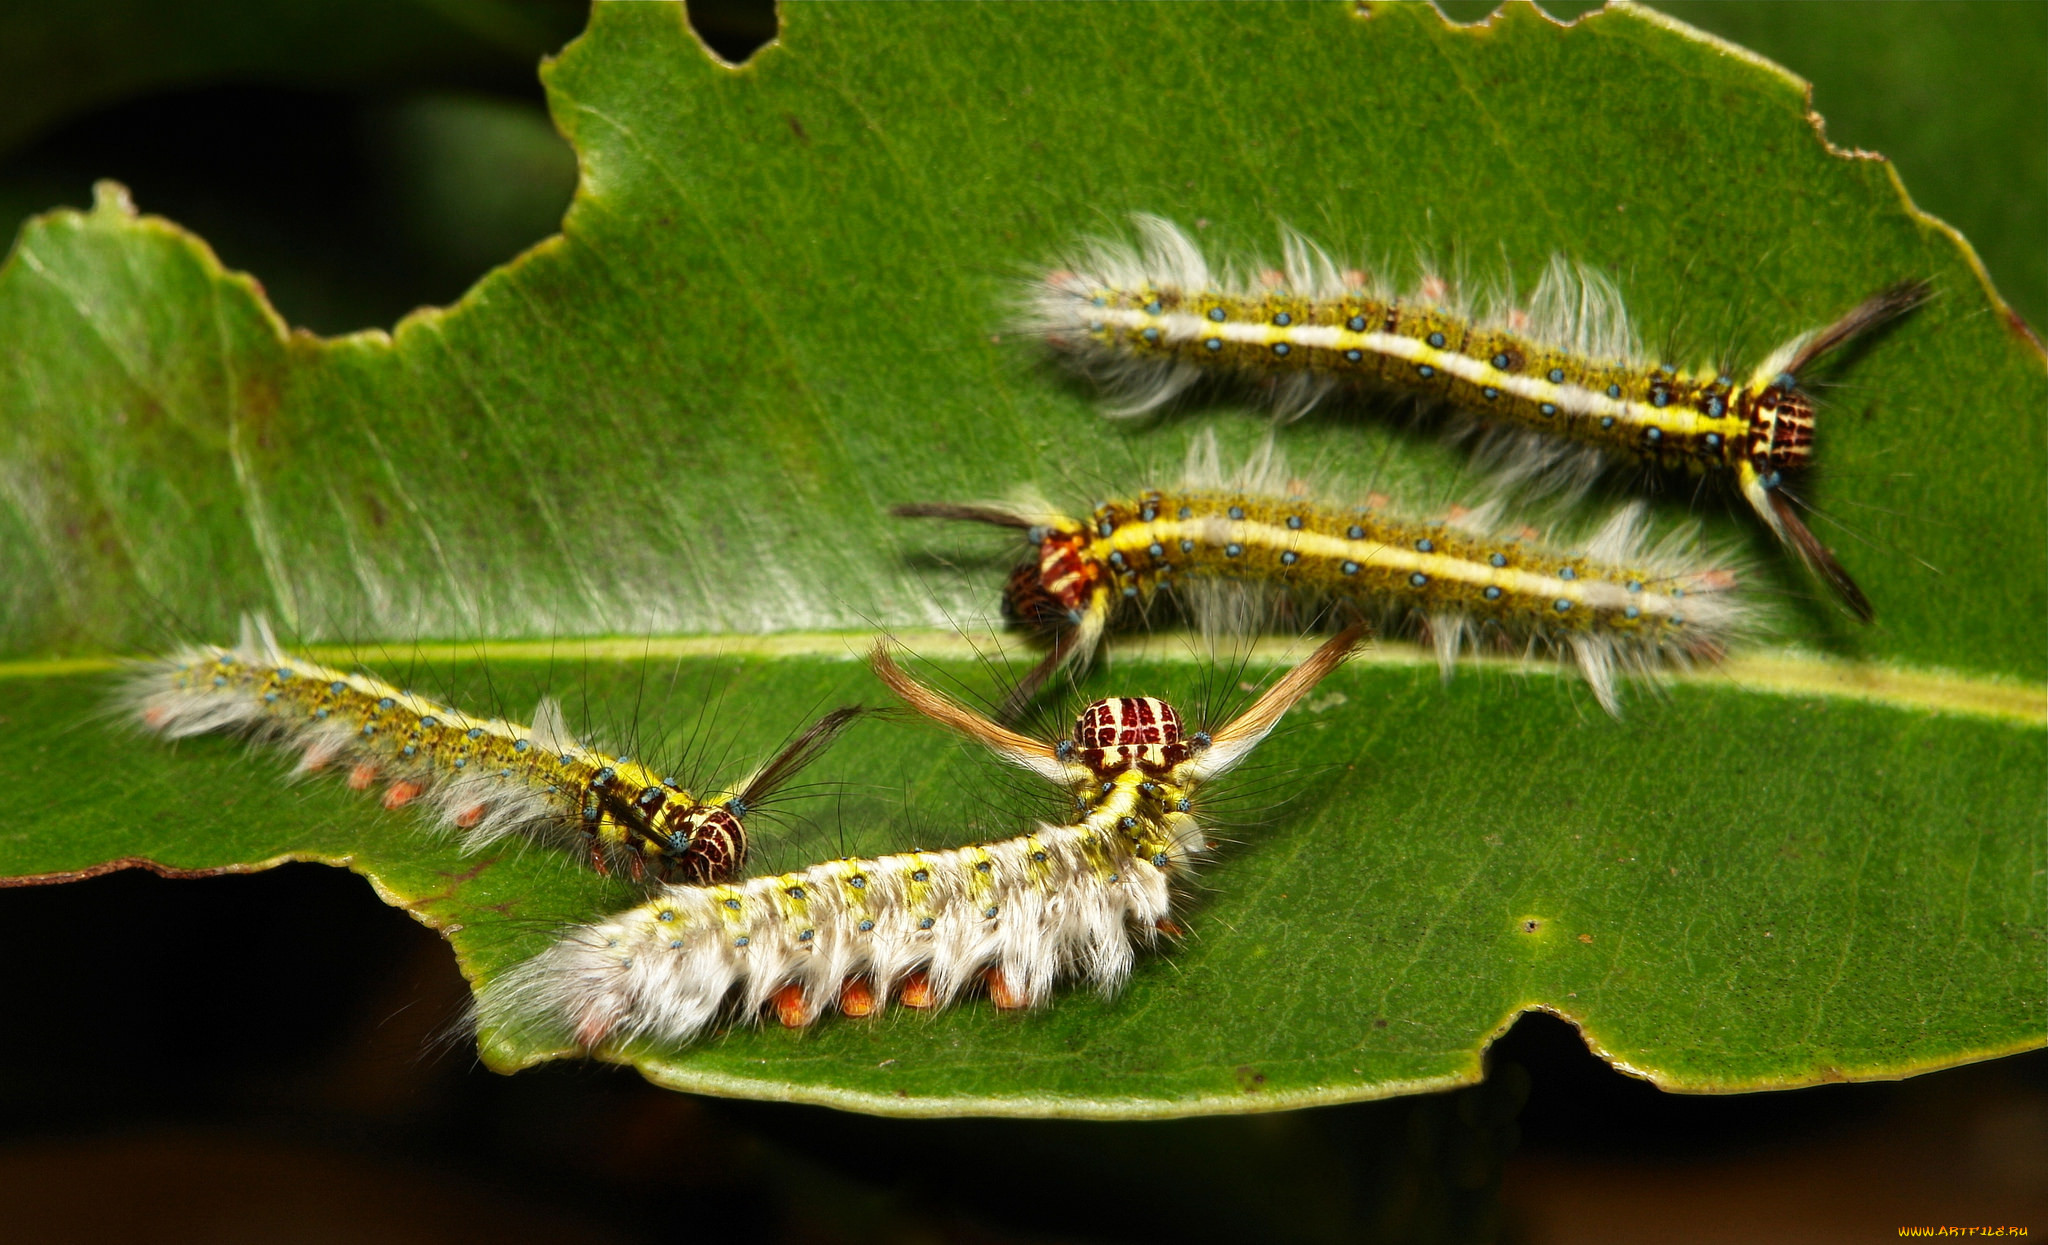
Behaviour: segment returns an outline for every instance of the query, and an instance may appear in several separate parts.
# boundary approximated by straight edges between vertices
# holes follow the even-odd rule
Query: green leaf
[[[884,518],[890,502],[997,497],[1024,485],[1076,506],[1173,469],[1199,429],[1247,449],[1264,419],[1221,407],[1123,426],[1003,328],[1018,281],[1076,239],[1144,210],[1175,216],[1220,253],[1271,254],[1278,221],[1360,256],[1428,251],[1483,278],[1567,253],[1619,275],[1646,338],[1749,360],[1895,279],[1930,277],[1939,297],[1843,364],[1825,422],[1820,508],[1881,616],[1872,629],[1843,622],[1746,519],[1708,498],[1659,501],[1749,551],[1784,615],[1783,638],[1606,720],[1569,679],[1476,663],[1446,689],[1414,650],[1392,645],[1346,670],[1266,748],[1234,805],[1183,948],[1149,963],[1116,1000],[1069,993],[1040,1015],[997,1015],[984,1004],[792,1031],[737,1028],[688,1050],[620,1054],[663,1085],[893,1112],[1124,1116],[1236,1111],[1357,1099],[1473,1081],[1486,1042],[1529,1007],[1566,1015],[1617,1064],[1676,1089],[1723,1091],[1904,1074],[2042,1043],[2044,695],[2048,468],[2038,427],[2048,375],[1955,234],[1910,209],[1886,164],[1827,150],[1788,75],[1637,9],[1601,13],[1566,29],[1518,6],[1481,28],[1452,28],[1425,7],[875,6],[792,5],[780,41],[737,70],[706,57],[675,6],[606,5],[546,74],[558,123],[579,150],[584,180],[561,235],[488,277],[456,307],[331,342],[291,333],[195,240],[106,192],[93,212],[43,217],[0,272],[0,574],[9,746],[0,750],[0,874],[71,877],[123,861],[197,872],[313,858],[347,864],[450,939],[474,979],[543,947],[556,925],[626,903],[625,889],[538,852],[468,859],[330,782],[284,787],[228,739],[164,747],[108,723],[104,655],[163,648],[166,630],[225,637],[241,610],[262,609],[311,640],[342,638],[463,702],[519,710],[543,690],[567,691],[598,730],[680,739],[718,697],[706,768],[764,751],[820,705],[878,695],[854,656],[880,627],[989,690],[945,624],[991,618],[1002,565],[985,540]],[[814,776],[855,785],[817,820],[766,844],[767,865],[1009,833],[1027,807],[990,799],[991,771],[917,727],[877,721],[834,748]],[[1463,456],[1398,421],[1340,409],[1284,430],[1287,452],[1425,507],[1457,499]],[[1214,676],[1168,639],[1092,675],[1089,686],[1210,703]],[[487,1035],[486,1058],[508,1069],[552,1055]]]
[[[2048,6],[1976,2],[1936,14],[1905,5],[1743,3],[1738,0],[1658,0],[1660,10],[1794,66],[1813,83],[1813,105],[1826,119],[1826,134],[1839,147],[1881,151],[1894,164],[1916,203],[1969,237],[2004,295],[2032,326],[2048,325],[2048,110],[2030,104],[2048,94]]]

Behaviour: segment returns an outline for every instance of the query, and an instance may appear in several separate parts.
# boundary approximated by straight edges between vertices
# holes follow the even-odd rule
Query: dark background
[[[466,998],[446,945],[345,872],[300,864],[254,876],[172,881],[133,871],[60,887],[0,889],[0,1159],[0,1238],[28,1241],[639,1241],[747,1236],[777,1242],[1407,1240],[1710,1241],[1895,1239],[1900,1224],[2027,1225],[2048,1233],[2048,1055],[2036,1054],[1895,1082],[1716,1098],[1666,1095],[1595,1060],[1564,1022],[1527,1016],[1492,1050],[1488,1083],[1465,1091],[1279,1115],[1135,1124],[879,1120],[811,1108],[693,1098],[651,1088],[630,1073],[568,1065],[502,1079],[432,1042]],[[389,324],[417,305],[452,301],[485,270],[552,232],[575,186],[574,157],[549,126],[534,64],[581,28],[584,7],[566,0],[90,0],[60,5],[13,1],[0,20],[0,224],[88,198],[95,177],[124,180],[144,210],[174,218],[259,279],[288,321],[326,334]],[[2005,296],[2036,326],[2048,315],[2048,4],[1660,5],[1811,76],[1833,140],[1891,154],[1916,200],[1972,237]],[[740,62],[775,32],[767,3],[700,0],[691,20],[718,55]],[[1447,5],[1469,21],[1485,4]]]

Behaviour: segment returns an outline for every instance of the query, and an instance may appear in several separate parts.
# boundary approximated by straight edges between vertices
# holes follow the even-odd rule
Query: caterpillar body
[[[246,620],[236,647],[193,646],[146,667],[127,687],[124,699],[148,729],[171,739],[217,731],[238,733],[299,752],[295,773],[347,765],[349,786],[361,790],[383,781],[386,809],[420,802],[471,851],[520,835],[583,852],[595,868],[711,882],[733,875],[747,857],[745,819],[821,753],[862,710],[851,706],[828,713],[804,730],[768,762],[727,791],[698,797],[644,764],[586,746],[570,736],[557,701],[542,699],[529,726],[498,718],[478,718],[362,673],[338,670],[284,651],[262,620]]]
[[[1284,265],[1260,279],[1213,270],[1193,241],[1169,220],[1139,215],[1140,246],[1100,240],[1031,287],[1026,325],[1122,396],[1127,414],[1154,409],[1209,374],[1235,374],[1269,382],[1266,392],[1283,413],[1300,413],[1341,383],[1365,383],[1458,407],[1490,425],[1518,433],[1503,454],[1511,474],[1584,476],[1583,466],[1616,460],[1728,479],[1770,530],[1867,622],[1873,609],[1851,577],[1801,520],[1786,486],[1812,464],[1816,411],[1799,378],[1817,359],[1926,299],[1928,283],[1907,280],[1873,295],[1834,322],[1786,341],[1738,380],[1731,369],[1670,367],[1641,349],[1612,281],[1590,269],[1553,258],[1524,309],[1505,302],[1476,314],[1442,278],[1427,278],[1417,291],[1400,296],[1360,270],[1340,268],[1322,249],[1291,231],[1283,235]]]
[[[1726,563],[1700,557],[1690,530],[1650,544],[1640,503],[1621,507],[1576,551],[1539,544],[1531,531],[1505,526],[1492,505],[1430,521],[1391,515],[1380,505],[1338,507],[1299,496],[1269,438],[1234,481],[1222,482],[1213,435],[1205,433],[1191,444],[1187,487],[1143,490],[1098,506],[1086,519],[998,505],[917,504],[894,507],[894,515],[976,521],[1023,530],[1031,550],[1007,580],[1004,613],[1051,636],[1053,650],[1020,684],[1017,706],[1062,665],[1085,662],[1116,621],[1142,616],[1162,592],[1171,591],[1200,612],[1215,602],[1203,586],[1221,581],[1284,593],[1301,604],[1338,600],[1391,624],[1412,626],[1431,642],[1447,675],[1465,646],[1549,647],[1570,655],[1604,709],[1618,713],[1615,678],[1714,657],[1757,626],[1755,611],[1735,593],[1736,574]]]
[[[682,1044],[724,1014],[753,1019],[769,1008],[785,1026],[806,1026],[830,1007],[861,1017],[894,999],[913,1007],[942,1007],[980,984],[999,1008],[1040,1006],[1062,979],[1079,979],[1111,992],[1130,974],[1136,951],[1178,931],[1171,921],[1177,885],[1207,848],[1194,807],[1202,785],[1236,765],[1315,684],[1343,661],[1362,632],[1354,627],[1329,640],[1230,723],[1210,733],[1189,733],[1170,704],[1151,698],[1100,699],[1083,710],[1070,738],[1049,743],[1017,734],[912,679],[879,646],[872,661],[882,679],[913,709],[1073,793],[1075,818],[1002,841],[962,848],[830,861],[785,874],[728,884],[666,887],[637,908],[570,932],[546,951],[482,987],[473,1019],[482,1029],[516,1031],[593,1048],[637,1040]]]

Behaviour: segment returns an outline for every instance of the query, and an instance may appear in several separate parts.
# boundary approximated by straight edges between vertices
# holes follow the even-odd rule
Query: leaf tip
[[[130,191],[126,185],[113,179],[100,179],[93,184],[93,211],[95,215],[113,216],[124,219],[135,219],[138,214]]]

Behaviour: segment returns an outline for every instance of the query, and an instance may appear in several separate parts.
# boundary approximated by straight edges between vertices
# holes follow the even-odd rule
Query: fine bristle
[[[1618,683],[1713,659],[1763,628],[1760,608],[1735,590],[1743,577],[1740,560],[1702,547],[1697,524],[1654,533],[1644,503],[1619,506],[1589,531],[1551,542],[1507,516],[1507,497],[1487,496],[1438,518],[1397,515],[1384,497],[1360,507],[1317,498],[1319,490],[1295,477],[1270,434],[1235,470],[1225,470],[1213,431],[1191,438],[1181,487],[1138,490],[1083,517],[1054,517],[1046,529],[1047,555],[1034,550],[1011,578],[1044,585],[1054,575],[1087,591],[1070,588],[1051,615],[1053,647],[1011,693],[1000,716],[1009,721],[1059,670],[1083,666],[1111,627],[1143,624],[1155,599],[1166,594],[1196,623],[1213,649],[1234,637],[1336,613],[1365,618],[1383,635],[1409,635],[1432,646],[1447,677],[1465,651],[1494,651],[1532,656],[1552,651],[1578,669],[1604,709],[1619,713]]]
[[[739,818],[773,797],[863,712],[857,707],[834,710],[803,731],[732,793],[707,793],[702,801],[644,764],[591,747],[570,733],[556,699],[540,699],[530,727],[501,717],[478,717],[357,671],[335,669],[283,650],[262,619],[246,619],[235,647],[195,646],[141,668],[121,694],[119,711],[168,740],[206,733],[236,733],[292,754],[295,775],[341,769],[354,789],[381,787],[384,807],[424,809],[432,826],[453,835],[465,851],[480,852],[508,842],[545,844],[579,856],[601,871],[721,878],[743,863],[745,841]]]
[[[1023,326],[1110,393],[1119,415],[1154,410],[1206,379],[1262,401],[1283,417],[1297,416],[1342,387],[1422,410],[1452,413],[1445,430],[1473,444],[1504,490],[1576,494],[1609,469],[1627,468],[1645,479],[1698,474],[1747,497],[1781,540],[1800,541],[1801,526],[1777,521],[1759,494],[1814,462],[1815,401],[1799,384],[1810,363],[1927,301],[1932,287],[1918,279],[1895,283],[1821,328],[1792,336],[1738,378],[1724,361],[1671,361],[1645,352],[1615,282],[1596,270],[1553,256],[1525,301],[1501,288],[1476,312],[1459,278],[1428,272],[1399,293],[1283,228],[1281,270],[1211,264],[1189,237],[1169,221],[1140,215],[1136,243],[1096,239],[1030,288]],[[1861,615],[1869,606],[1831,557],[1810,541],[1793,546]]]
[[[1006,1006],[1040,1007],[1062,979],[1077,979],[1113,993],[1129,975],[1138,949],[1151,945],[1175,906],[1171,873],[1190,862],[1188,852],[1163,866],[1084,826],[1041,826],[1027,835],[967,848],[835,861],[727,887],[669,887],[643,906],[568,932],[547,951],[489,982],[478,992],[473,1025],[593,1048],[638,1040],[679,1046],[725,1015],[756,1021],[772,999],[782,1023],[807,1024],[851,997],[850,1015],[867,1015],[891,999],[922,1008],[947,1006],[998,973]]]
[[[1863,623],[1874,621],[1875,611],[1867,597],[1828,547],[1822,544],[1799,515],[1792,501],[1780,490],[1771,490],[1767,496],[1780,529],[1804,563],[1827,583],[1846,607]]]
[[[1617,285],[1602,272],[1557,255],[1551,258],[1525,299],[1506,286],[1496,290],[1476,308],[1464,282],[1427,272],[1407,290],[1397,291],[1377,275],[1379,266],[1348,267],[1298,231],[1281,229],[1282,263],[1276,270],[1254,263],[1212,265],[1195,241],[1171,220],[1143,213],[1132,215],[1137,244],[1106,236],[1089,239],[1029,288],[1021,308],[1020,329],[1044,340],[1112,396],[1111,416],[1149,414],[1177,399],[1205,378],[1204,367],[1167,354],[1144,355],[1096,348],[1088,332],[1093,298],[1101,291],[1145,291],[1193,302],[1212,295],[1252,305],[1276,296],[1328,303],[1357,298],[1398,302],[1407,315],[1442,313],[1486,331],[1510,332],[1531,345],[1596,362],[1637,369],[1657,364],[1642,348]],[[1315,407],[1344,382],[1336,374],[1308,369],[1261,377],[1250,392],[1284,418],[1295,418]]]
[[[911,503],[891,506],[887,512],[893,517],[906,518],[934,518],[981,523],[1010,528],[1025,529],[1031,527],[1035,521],[1032,517],[997,505],[964,505],[944,503]]]
[[[1059,629],[1052,634],[1046,654],[1018,678],[997,707],[996,718],[1002,721],[1015,721],[1026,712],[1030,704],[1055,674],[1071,665],[1080,666],[1085,664],[1101,636],[1103,628],[1100,619],[1089,617],[1080,626]]]
[[[1348,658],[1369,629],[1356,622],[1322,644],[1311,656],[1288,672],[1233,721],[1213,732],[1211,747],[1195,762],[1198,777],[1213,778],[1233,768],[1269,733],[1295,704]]]
[[[1071,763],[1058,762],[1059,750],[1013,733],[908,676],[882,646],[871,657],[877,675],[916,711],[1064,785],[1075,799],[1076,820],[973,846],[829,861],[780,875],[721,885],[668,887],[631,911],[570,930],[545,952],[482,986],[471,1020],[479,1029],[594,1050],[642,1040],[670,1046],[689,1041],[724,1016],[751,1022],[770,1015],[791,1028],[808,1025],[835,1007],[849,1017],[869,1017],[892,1000],[919,1009],[943,1007],[979,989],[1004,1010],[1041,1007],[1062,981],[1081,981],[1111,993],[1129,976],[1138,950],[1181,928],[1172,918],[1177,889],[1207,848],[1207,835],[1190,810],[1202,782],[1239,761],[1314,684],[1341,663],[1361,632],[1355,627],[1326,643],[1213,738],[1184,741],[1161,725],[1180,720],[1170,705],[1144,698],[1098,702],[1084,718],[1114,738],[1076,732]]]
[[[812,763],[827,750],[844,730],[867,711],[861,706],[844,706],[828,713],[810,725],[752,775],[737,785],[736,799],[742,806],[751,807],[770,799],[784,784]]]
[[[894,659],[886,643],[879,641],[870,654],[870,665],[885,685],[913,711],[985,746],[1005,761],[1026,769],[1054,783],[1066,783],[1071,768],[1061,761],[1051,746],[1009,730],[955,700],[922,684],[903,670]]]
[[[1911,280],[1898,283],[1868,298],[1833,323],[1810,335],[1786,362],[1782,370],[1796,376],[1802,374],[1811,363],[1854,339],[1923,304],[1931,296],[1932,284],[1923,280]]]

